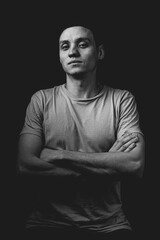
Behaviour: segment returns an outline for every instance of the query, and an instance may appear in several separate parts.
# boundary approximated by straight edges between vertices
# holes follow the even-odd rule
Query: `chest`
[[[50,105],[46,112],[45,111],[44,122],[46,144],[51,145],[50,147],[61,148],[70,150],[87,151],[93,152],[96,151],[106,151],[111,146],[115,139],[116,129],[116,119],[115,112],[113,108],[110,104],[98,102],[84,104],[79,104],[72,102],[67,102],[63,100]]]

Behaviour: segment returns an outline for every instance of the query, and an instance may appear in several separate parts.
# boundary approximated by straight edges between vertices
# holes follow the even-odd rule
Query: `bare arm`
[[[62,150],[42,149],[42,143],[41,138],[35,135],[29,134],[25,134],[20,137],[18,151],[18,166],[21,173],[29,175],[48,176],[72,176],[77,177],[84,174],[95,174],[95,173],[100,175],[107,174],[113,175],[114,174],[126,172],[127,173],[134,173],[141,177],[143,171],[144,157],[144,140],[140,133],[137,139],[137,135],[133,134],[126,135],[120,139],[116,141],[108,152],[96,153],[91,153],[77,152]]]
[[[71,154],[71,153],[66,154],[66,158],[70,160],[72,166],[77,166],[83,170],[83,171],[87,170],[87,171],[99,174],[104,174],[115,175],[123,173],[132,174],[136,175],[140,177],[143,175],[144,161],[144,141],[143,137],[139,133],[139,142],[136,143],[136,145],[132,150],[128,151],[116,150],[115,148],[111,148],[109,152],[96,153],[92,153],[85,155],[85,153],[82,153],[78,156],[76,156],[76,153]],[[123,147],[125,145],[122,145],[122,149]],[[79,161],[75,161],[75,159],[77,160]]]
[[[50,163],[57,164],[57,166],[70,167],[70,169],[77,171],[83,174],[97,174],[102,175],[107,174],[111,175],[116,174],[127,173],[134,174],[141,177],[143,173],[144,161],[144,137],[140,134],[129,134],[124,136],[120,139],[116,141],[108,152],[94,153],[77,152],[71,151],[61,151],[61,160],[55,159],[54,156],[54,150],[49,149],[45,149],[42,151],[41,158]]]
[[[24,134],[20,136],[18,147],[18,159],[17,163],[18,167],[18,172],[23,175],[40,176],[46,176],[50,177],[54,176],[57,177],[64,176],[62,177],[69,176],[73,176],[78,177],[80,174],[72,170],[58,166],[57,167],[55,162],[55,164],[47,162],[40,158],[40,154],[43,147],[42,141],[40,137],[36,135],[30,134]],[[62,151],[54,150],[52,150],[52,160],[61,160],[62,158]]]

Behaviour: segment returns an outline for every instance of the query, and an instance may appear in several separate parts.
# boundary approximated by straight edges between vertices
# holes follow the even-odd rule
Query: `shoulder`
[[[55,86],[51,88],[42,89],[37,91],[31,96],[31,100],[33,101],[37,101],[41,103],[44,103],[48,101],[53,98],[53,95],[54,97],[57,93],[58,95],[58,93],[62,87],[62,85],[58,85],[60,86]]]
[[[133,98],[134,100],[134,95],[131,93],[132,92],[126,89],[114,88],[109,86],[105,86],[106,91],[110,97],[114,99],[116,101],[120,101],[120,102],[124,100],[125,99],[129,98]]]

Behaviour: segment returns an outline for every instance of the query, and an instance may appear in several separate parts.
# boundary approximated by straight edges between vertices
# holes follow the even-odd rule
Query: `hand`
[[[41,152],[40,158],[45,161],[50,163],[54,163],[58,160],[62,159],[62,151],[58,150],[48,149],[50,148],[44,148]]]
[[[138,138],[138,134],[136,133],[125,132],[120,139],[117,139],[110,149],[109,152],[128,152],[135,148],[136,144],[137,143],[139,139]]]

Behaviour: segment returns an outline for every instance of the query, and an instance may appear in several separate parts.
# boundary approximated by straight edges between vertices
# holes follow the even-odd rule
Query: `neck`
[[[99,91],[99,88],[96,82],[96,78],[95,77],[91,78],[79,79],[72,78],[68,76],[67,75],[66,86],[67,89],[72,95],[73,96],[77,98],[81,98],[84,99],[91,98],[97,95]]]

